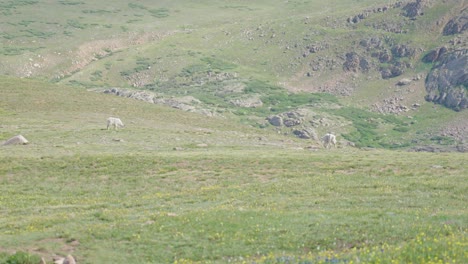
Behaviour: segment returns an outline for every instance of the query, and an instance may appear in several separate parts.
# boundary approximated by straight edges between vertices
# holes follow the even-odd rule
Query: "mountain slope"
[[[456,114],[441,108],[442,114],[432,115],[432,106],[425,101],[427,83],[423,80],[437,61],[423,62],[422,58],[438,47],[446,46],[448,51],[467,48],[462,45],[465,34],[463,15],[466,9],[466,1],[401,1],[389,3],[385,1],[257,1],[250,3],[226,1],[140,1],[136,3],[121,0],[109,5],[87,1],[63,1],[43,3],[36,1],[16,1],[2,4],[2,41],[0,73],[23,77],[40,77],[55,82],[103,91],[113,88],[145,90],[155,94],[158,103],[174,106],[173,100],[189,105],[182,109],[232,118],[232,114],[246,123],[296,137],[313,138],[330,130],[362,147],[374,147],[409,148],[448,142],[452,149],[466,141],[466,131],[449,125],[466,119],[466,110]],[[308,113],[291,122],[277,126],[268,121],[278,117],[295,116],[303,110]],[[466,96],[466,84],[462,80],[460,97]],[[49,16],[49,10],[56,10],[57,16]],[[427,121],[436,118],[437,124]],[[445,140],[426,140],[441,137]],[[369,119],[382,120],[376,123]],[[320,123],[324,118],[330,121]]]
[[[24,148],[4,147],[0,148],[11,156],[20,155],[63,155],[103,153],[150,153],[156,151],[228,148],[254,148],[261,147],[288,148],[304,146],[304,142],[296,141],[284,142],[284,138],[274,133],[241,125],[227,119],[188,113],[152,104],[144,104],[134,100],[90,92],[84,90],[33,80],[20,80],[10,77],[0,77],[1,86],[0,115],[2,121],[0,129],[0,143],[17,134],[25,136],[30,142],[25,153]],[[106,130],[106,119],[110,116],[120,116],[126,127],[118,131]]]

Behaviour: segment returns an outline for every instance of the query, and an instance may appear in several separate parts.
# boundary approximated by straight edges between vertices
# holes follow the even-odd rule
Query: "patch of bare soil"
[[[53,263],[53,260],[68,254],[73,255],[77,248],[80,244],[78,240],[73,240],[68,241],[62,238],[48,238],[37,241],[33,246],[21,248],[8,248],[10,249],[0,247],[0,252],[5,252],[9,254],[13,254],[19,251],[26,252],[30,254],[37,255],[43,258],[48,263]],[[57,252],[51,250],[51,248],[56,248]]]
[[[312,79],[311,81],[307,81],[301,80],[304,73],[299,73],[296,77],[292,78],[289,82],[281,83],[286,89],[292,92],[316,92],[327,93],[339,96],[349,96],[353,93],[355,88],[353,83],[349,81],[351,78],[350,73],[344,73],[341,75],[336,75],[321,83],[317,83],[317,79]]]
[[[81,45],[74,51],[70,51],[71,54],[68,54],[72,61],[72,65],[59,73],[59,78],[69,75],[82,69],[94,61],[98,60],[101,58],[108,56],[112,53],[118,51],[134,46],[141,45],[146,43],[158,41],[175,33],[176,32],[147,32],[142,34],[138,34],[132,33],[125,37],[115,38],[111,39],[95,40],[87,42]]]
[[[468,114],[464,113],[460,113],[461,117],[454,121],[448,124],[447,125],[441,132],[441,136],[446,136],[454,138],[454,139],[463,143],[468,144],[468,117],[467,119]]]

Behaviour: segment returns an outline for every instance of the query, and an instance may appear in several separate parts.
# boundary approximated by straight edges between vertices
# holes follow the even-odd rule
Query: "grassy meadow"
[[[39,81],[2,77],[0,95],[0,142],[20,133],[31,142],[26,146],[0,146],[0,263],[6,263],[11,255],[18,252],[44,257],[49,263],[54,256],[72,254],[81,263],[463,263],[468,260],[467,159],[464,153],[416,153],[373,149],[368,151],[350,147],[328,150],[308,148],[317,143],[282,136],[272,132],[238,124],[220,117],[208,117],[132,100]],[[118,131],[106,131],[105,119],[112,115],[121,117],[127,127]]]
[[[259,150],[158,152],[153,154],[131,155],[74,155],[67,157],[1,158],[1,189],[2,219],[0,224],[2,251],[12,252],[21,250],[47,257],[56,254],[73,254],[82,263],[298,263],[302,261],[347,263],[351,262],[450,263],[462,263],[467,260],[466,159],[460,154],[437,155],[380,151],[316,152],[271,149]]]

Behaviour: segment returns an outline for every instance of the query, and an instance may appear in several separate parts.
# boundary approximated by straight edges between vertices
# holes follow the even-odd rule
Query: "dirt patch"
[[[126,36],[111,39],[95,40],[87,42],[81,45],[74,51],[70,51],[68,55],[71,59],[71,66],[64,70],[59,75],[59,77],[64,77],[73,73],[81,70],[94,61],[99,60],[99,59],[110,55],[113,53],[130,47],[160,40],[175,33],[176,32],[147,32],[142,34],[130,34]]]
[[[450,123],[441,131],[441,135],[451,137],[458,141],[465,143],[468,143],[468,119],[462,117],[455,121]],[[466,113],[465,116],[468,116]]]
[[[64,256],[68,254],[73,255],[77,248],[80,244],[78,240],[73,239],[67,240],[63,238],[47,238],[35,242],[32,246],[20,248],[4,248],[0,247],[0,252],[4,252],[8,254],[14,254],[21,251],[26,252],[30,254],[37,255],[45,259],[47,263],[53,263],[53,259]]]
[[[327,93],[332,94],[338,96],[348,96],[352,95],[355,89],[355,86],[352,81],[351,81],[355,74],[351,73],[344,73],[339,76],[333,76],[329,78],[324,81],[319,81],[315,79],[308,81],[301,77],[302,73],[301,73],[287,82],[281,83],[279,84],[291,92],[314,92]]]

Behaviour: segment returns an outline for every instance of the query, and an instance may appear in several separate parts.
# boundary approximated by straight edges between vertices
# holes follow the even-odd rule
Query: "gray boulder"
[[[270,124],[274,126],[277,126],[278,127],[283,125],[283,121],[282,117],[277,115],[274,115],[267,118],[267,119]]]
[[[412,81],[411,79],[404,78],[400,80],[399,80],[396,85],[401,86],[409,85]]]
[[[468,107],[468,49],[463,49],[446,53],[438,61],[431,70],[426,79],[425,84],[427,93],[426,100],[429,101],[444,105],[449,108],[456,110],[462,110]]]
[[[293,134],[302,139],[309,139],[318,140],[318,138],[317,134],[315,130],[311,128],[305,128],[303,129],[299,129],[293,130]]]

